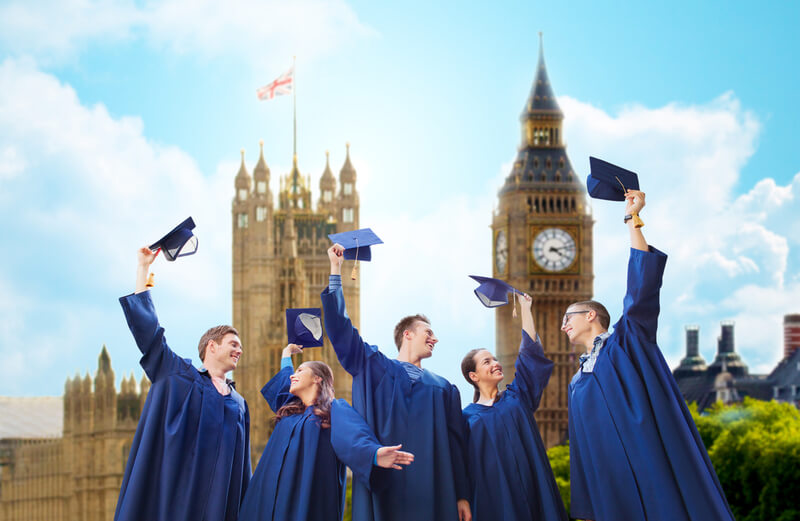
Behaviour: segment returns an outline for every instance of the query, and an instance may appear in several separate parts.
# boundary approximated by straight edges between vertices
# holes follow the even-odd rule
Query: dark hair
[[[314,404],[314,414],[319,417],[320,424],[321,428],[330,428],[330,414],[331,404],[334,399],[333,374],[329,366],[323,362],[319,361],[306,361],[303,365],[310,369],[315,377],[319,377],[320,381],[317,385],[317,395]],[[295,396],[280,408],[273,419],[274,425],[283,418],[297,414],[301,414],[305,411],[306,407],[300,398]]]
[[[407,316],[399,321],[394,330],[394,338],[398,351],[401,347],[402,341],[404,331],[408,330],[416,321],[421,321],[430,325],[429,319],[425,315],[419,314]]]
[[[238,331],[233,327],[229,325],[219,325],[211,328],[204,333],[200,340],[198,345],[199,357],[202,362],[204,360],[206,349],[209,341],[214,341],[215,343],[220,344],[225,335],[231,333],[239,337]]]
[[[606,308],[599,302],[591,300],[572,303],[569,307],[576,306],[583,306],[595,312],[598,318],[600,324],[604,329],[608,330],[610,323],[610,315]]]
[[[478,401],[480,397],[480,391],[478,387],[475,383],[469,376],[469,373],[476,371],[476,367],[477,365],[474,357],[479,352],[486,349],[480,348],[476,348],[469,351],[462,360],[461,365],[462,374],[467,381],[474,389],[474,393],[472,402],[474,403]],[[494,402],[498,401],[502,394],[502,392],[498,392],[495,397]]]

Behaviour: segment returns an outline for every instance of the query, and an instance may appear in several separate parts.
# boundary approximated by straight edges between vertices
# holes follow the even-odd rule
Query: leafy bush
[[[759,401],[746,397],[743,403],[726,406],[719,403],[699,414],[695,403],[690,404],[689,408],[735,517],[737,521],[800,521],[800,411],[790,404]],[[569,472],[569,444],[552,447],[547,453],[563,500],[568,511],[570,503]]]

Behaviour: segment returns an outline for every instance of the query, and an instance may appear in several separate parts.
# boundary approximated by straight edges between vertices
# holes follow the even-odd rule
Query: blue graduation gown
[[[548,521],[567,520],[567,515],[533,414],[538,407],[541,396],[553,370],[553,362],[545,357],[542,346],[523,331],[514,380],[493,406],[471,403],[463,411],[469,427],[468,463],[473,485],[472,515],[474,521]]]
[[[382,445],[403,445],[403,450],[415,454],[415,461],[401,471],[378,468],[368,484],[362,478],[353,482],[353,519],[357,521],[382,521],[415,519],[445,521],[458,519],[457,499],[469,499],[469,483],[464,462],[465,430],[458,389],[445,379],[425,369],[419,381],[413,383],[401,363],[386,357],[376,347],[364,343],[348,317],[341,288],[332,291],[326,287],[321,297],[324,310],[325,328],[342,366],[353,376],[352,399],[354,408],[365,420]],[[359,465],[346,459],[345,463],[352,468]]]
[[[164,334],[164,328],[159,325],[149,291],[119,298],[128,324],[142,355],[140,363],[152,383],[135,434],[128,459],[115,514],[115,521],[140,521],[145,519],[179,521],[235,521],[251,475],[249,431],[249,413],[245,400],[234,389],[227,397],[219,393],[208,375],[193,367],[190,360],[180,358],[168,347]]]
[[[337,422],[339,410],[351,409],[344,400],[334,400],[331,410],[331,428],[321,428],[318,416],[313,413],[314,406],[307,407],[303,413],[285,417],[278,421],[257,466],[247,494],[242,504],[240,521],[340,521],[344,515],[346,467],[336,456],[331,440],[333,429],[339,429],[343,438],[355,437],[346,422]],[[270,407],[275,412],[293,397],[289,392],[292,368],[284,367],[263,387],[262,392]],[[373,457],[378,446],[375,441],[362,448]]]
[[[722,489],[684,400],[656,342],[657,318],[660,310],[659,295],[667,255],[650,246],[649,252],[631,249],[623,314],[598,355],[593,372],[578,371],[569,385],[569,411],[571,516],[599,521],[625,520],[672,521],[690,520],[699,521],[734,520]]]

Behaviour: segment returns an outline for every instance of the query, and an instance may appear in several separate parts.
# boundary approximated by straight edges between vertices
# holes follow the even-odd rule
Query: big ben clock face
[[[508,259],[508,249],[507,236],[505,230],[499,230],[496,235],[495,242],[495,268],[497,274],[504,274],[506,270]]]
[[[532,251],[535,262],[543,269],[550,272],[556,272],[561,271],[569,267],[574,261],[576,257],[576,248],[574,239],[569,233],[562,229],[558,228],[546,228],[537,234],[532,245]]]

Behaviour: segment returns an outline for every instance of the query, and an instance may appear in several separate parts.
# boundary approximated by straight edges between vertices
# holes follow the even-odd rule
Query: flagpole
[[[292,87],[293,99],[293,157],[295,160],[297,156],[296,145],[296,130],[297,126],[296,121],[296,71],[295,67],[296,63],[296,56],[293,56],[293,77],[292,81],[293,83]]]

